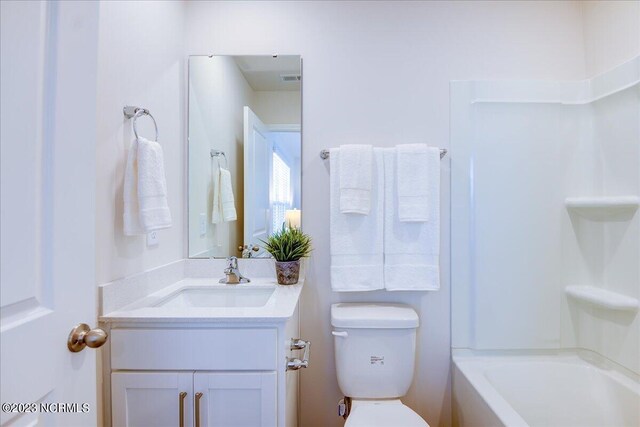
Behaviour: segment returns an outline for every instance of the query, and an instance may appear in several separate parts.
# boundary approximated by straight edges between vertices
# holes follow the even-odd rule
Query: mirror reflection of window
[[[292,207],[291,176],[291,169],[287,162],[274,150],[273,155],[272,191],[273,197],[271,206],[272,216],[272,232],[282,228],[285,220],[285,212]]]

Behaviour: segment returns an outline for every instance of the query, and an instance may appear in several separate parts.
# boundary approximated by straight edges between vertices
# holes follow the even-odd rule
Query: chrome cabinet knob
[[[91,329],[86,323],[80,323],[72,329],[69,335],[67,343],[68,349],[72,352],[77,352],[82,351],[85,347],[96,348],[100,347],[107,341],[108,335],[105,331],[99,328]]]

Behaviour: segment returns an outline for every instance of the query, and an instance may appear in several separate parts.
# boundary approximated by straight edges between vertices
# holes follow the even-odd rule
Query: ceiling
[[[300,91],[300,81],[286,82],[282,80],[281,76],[286,75],[301,75],[301,60],[300,56],[294,55],[280,55],[276,56],[262,55],[256,56],[234,56],[235,62],[249,84],[256,91]]]

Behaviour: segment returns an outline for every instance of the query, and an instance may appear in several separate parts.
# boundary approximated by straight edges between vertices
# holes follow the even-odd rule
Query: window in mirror
[[[188,202],[189,222],[189,257],[268,256],[261,248],[261,241],[285,224],[300,226],[301,190],[301,70],[299,56],[215,56],[192,56],[189,60],[189,114],[188,118],[189,146],[188,166],[189,182]]]

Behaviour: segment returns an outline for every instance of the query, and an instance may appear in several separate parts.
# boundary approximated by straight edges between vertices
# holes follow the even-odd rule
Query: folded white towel
[[[368,215],[371,209],[372,175],[372,157],[373,149],[371,145],[341,145],[339,161],[333,164],[339,166],[332,170],[339,171],[340,205],[340,212],[344,214],[357,214]]]
[[[403,222],[428,221],[430,208],[429,205],[430,198],[429,191],[431,187],[429,182],[429,178],[434,167],[439,169],[440,165],[439,156],[437,163],[434,165],[428,160],[433,157],[429,154],[434,151],[440,152],[438,148],[429,147],[425,144],[407,144],[396,146],[397,154],[397,168],[396,173],[398,197],[398,214],[399,220]]]
[[[429,188],[428,212],[429,222],[402,222],[399,217],[399,195],[396,189],[396,149],[386,149],[384,153],[385,178],[384,251],[385,260],[384,271],[385,288],[390,291],[411,290],[438,290],[440,286],[439,273],[440,219],[440,167],[433,167],[434,160],[439,162],[439,150],[429,150],[428,158],[429,172],[428,176]]]
[[[138,141],[134,139],[129,150],[125,169],[124,186],[123,192],[124,206],[123,220],[124,228],[124,234],[128,236],[146,234],[140,222],[137,185],[138,185]]]
[[[355,215],[340,213],[340,175],[338,171],[340,163],[341,149],[332,149],[330,155],[330,227],[331,285],[333,291],[369,291],[383,288],[383,207],[384,175],[383,154],[381,149],[373,149],[373,164],[371,178],[371,195],[370,199],[371,207],[369,215]]]
[[[220,172],[220,199],[222,210],[222,219],[226,222],[235,221],[237,217],[234,200],[234,196],[232,187],[230,171],[221,167]]]
[[[147,140],[143,138],[138,138],[138,152],[137,156],[138,160],[138,200],[140,212],[140,222],[145,232],[171,227],[172,223],[171,216],[167,201],[166,181],[164,172],[163,151],[161,147],[157,142]]]

